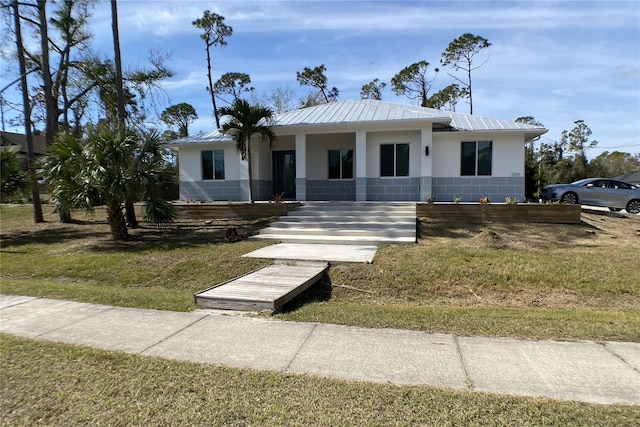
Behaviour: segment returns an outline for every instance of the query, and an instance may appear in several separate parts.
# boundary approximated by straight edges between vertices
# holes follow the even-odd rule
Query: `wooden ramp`
[[[204,308],[208,308],[251,311],[256,310],[278,310],[287,302],[294,298],[320,279],[328,267],[326,262],[281,261],[208,289],[194,295],[196,306]]]

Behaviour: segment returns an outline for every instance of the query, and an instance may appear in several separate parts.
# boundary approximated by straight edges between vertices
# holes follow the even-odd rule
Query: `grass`
[[[640,315],[634,310],[612,311],[549,309],[436,306],[359,304],[350,302],[313,302],[279,316],[288,320],[343,324],[374,328],[397,328],[419,330],[434,333],[446,333],[462,336],[503,336],[528,339],[545,339],[613,341],[640,341]]]
[[[637,425],[640,415],[640,407],[620,405],[594,405],[545,399],[495,395],[469,391],[444,390],[417,386],[398,386],[326,379],[307,376],[236,369],[111,352],[64,344],[50,343],[3,335],[0,341],[0,351],[2,367],[0,404],[3,425],[21,426],[44,425],[196,425],[219,426],[272,425],[304,426],[447,425],[484,426],[502,425],[535,426],[551,425],[578,426],[584,425],[605,426]]]
[[[128,307],[148,308],[181,311],[188,311],[194,308],[193,297],[194,293],[266,265],[267,261],[241,257],[246,253],[264,246],[264,244],[244,241],[232,244],[224,243],[224,233],[229,224],[223,221],[215,224],[195,223],[180,223],[170,228],[144,227],[131,231],[132,237],[128,242],[113,242],[110,238],[107,225],[99,219],[99,211],[90,216],[74,215],[84,219],[79,223],[66,225],[55,223],[55,218],[47,218],[50,222],[34,226],[25,224],[25,207],[0,207],[2,218],[2,292],[7,293],[66,299]],[[242,221],[231,224],[239,227],[241,232],[252,230],[265,224],[267,220],[259,221]],[[20,231],[6,234],[11,229]],[[22,211],[22,216],[15,213]]]
[[[539,339],[603,340],[640,341],[640,258],[632,256],[640,247],[640,217],[583,214],[584,223],[579,225],[472,223],[467,224],[421,219],[422,237],[417,245],[382,246],[371,265],[357,264],[334,266],[325,280],[289,304],[279,318],[300,321],[313,321],[361,326],[411,329],[466,335],[504,336]],[[58,298],[120,306],[186,311],[193,309],[193,293],[256,269],[268,262],[240,256],[265,245],[254,242],[224,243],[224,232],[228,226],[238,227],[241,232],[253,232],[268,223],[269,218],[253,221],[183,221],[167,228],[145,227],[132,231],[132,240],[121,243],[112,242],[100,211],[92,215],[73,213],[81,222],[67,225],[59,224],[47,208],[47,223],[34,225],[29,207],[0,206],[2,232],[0,261],[2,265],[0,292]]]
[[[347,265],[332,267],[329,283],[320,284],[316,290],[319,295],[306,295],[302,301],[294,301],[289,310],[277,316],[288,320],[326,322],[371,327],[402,328],[467,335],[492,335],[539,339],[574,339],[640,341],[640,258],[629,255],[640,250],[640,218],[583,214],[585,222],[579,225],[475,223],[464,224],[422,219],[421,228],[425,234],[418,245],[380,247],[372,265]]]

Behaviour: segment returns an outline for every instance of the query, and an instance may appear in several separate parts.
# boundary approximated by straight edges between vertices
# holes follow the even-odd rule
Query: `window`
[[[341,149],[339,150],[329,150],[328,162],[329,170],[329,179],[353,179],[353,149]]]
[[[202,175],[202,180],[221,180],[225,179],[224,154],[224,150],[217,150],[201,151]]]
[[[382,177],[405,176],[409,176],[409,144],[382,144],[380,147],[380,174]]]
[[[491,175],[492,167],[492,141],[463,141],[461,144],[461,176],[486,176]]]

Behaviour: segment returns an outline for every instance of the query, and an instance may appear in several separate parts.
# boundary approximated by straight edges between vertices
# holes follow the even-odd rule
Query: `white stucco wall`
[[[278,136],[276,141],[272,147],[272,151],[278,151],[295,150],[295,135],[284,135],[282,136]]]
[[[306,139],[307,147],[306,178],[312,180],[324,180],[328,179],[328,151],[334,149],[353,149],[355,157],[355,133],[333,133],[329,134],[319,134],[307,135]],[[354,178],[356,173],[354,169]]]
[[[455,177],[460,176],[461,141],[493,141],[492,156],[492,177],[524,177],[524,136],[515,134],[479,133],[464,133],[452,132],[450,133],[434,133],[432,149],[433,160],[432,169],[434,177]]]
[[[189,182],[202,181],[201,152],[207,150],[224,149],[225,153],[225,180],[240,180],[240,159],[237,153],[234,145],[217,143],[215,144],[195,144],[191,146],[187,145],[180,147],[179,155],[180,175],[180,181],[185,181]]]
[[[251,143],[252,151],[252,175],[253,179],[270,180],[272,173],[272,157],[271,152],[272,148],[269,147],[269,143],[263,141],[259,138],[254,138]]]
[[[432,177],[460,177],[460,141],[493,141],[492,177],[524,177],[524,136],[518,133],[462,132],[435,132],[432,137],[429,158]],[[425,163],[423,145],[430,143],[422,140],[421,130],[413,131],[374,131],[366,132],[366,175],[370,178],[380,178],[380,145],[392,143],[410,143],[410,177],[420,177]],[[242,162],[233,143],[181,145],[179,153],[180,171],[180,180],[190,182],[201,181],[201,150],[225,149],[225,180],[234,180],[247,179],[246,163]],[[362,154],[356,152],[355,129],[354,132],[319,134],[306,134],[306,178],[312,180],[326,180],[328,172],[328,149],[354,149],[355,155]],[[272,151],[283,150],[296,150],[295,137],[291,135],[280,135],[277,142],[270,150],[267,144],[254,144],[254,179],[272,180]],[[357,173],[354,161],[354,178]]]

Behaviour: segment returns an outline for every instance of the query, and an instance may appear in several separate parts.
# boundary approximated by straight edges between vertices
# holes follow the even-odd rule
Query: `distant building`
[[[6,132],[0,132],[0,150],[12,150],[16,152],[18,158],[26,167],[27,151],[26,135],[22,134]],[[46,141],[44,135],[32,135],[34,154],[36,158],[37,158],[45,154],[46,148]]]
[[[616,177],[615,179],[625,182],[637,185],[640,185],[640,171],[636,171],[638,172],[629,173]]]

